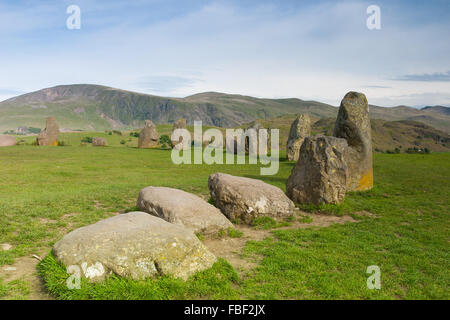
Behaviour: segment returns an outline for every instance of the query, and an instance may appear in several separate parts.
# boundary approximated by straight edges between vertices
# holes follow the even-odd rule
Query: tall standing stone
[[[255,121],[252,125],[247,128],[244,136],[245,142],[245,153],[250,155],[255,156],[258,154],[258,149],[259,131],[263,128],[261,124]]]
[[[160,136],[157,131],[156,127],[152,121],[151,120],[147,120],[146,119],[144,128],[141,131],[139,135],[138,143],[138,147],[141,148],[154,148],[158,146],[158,144]]]
[[[173,123],[173,128],[172,133],[177,129],[187,129],[187,126],[186,119],[182,118]],[[172,146],[172,147],[177,149],[181,149],[181,148],[185,149],[189,146],[184,146],[182,137],[180,137],[179,141],[171,140]]]
[[[346,140],[338,138],[320,135],[306,137],[300,149],[298,161],[293,169],[291,174],[286,183],[286,192],[289,198],[297,203],[318,205],[323,204],[337,204],[343,201],[345,197],[348,175],[348,170],[345,158],[345,154],[348,147]]]
[[[367,99],[364,94],[356,92],[348,92],[345,96],[341,103],[334,129],[333,136],[347,140],[348,146],[347,154],[345,159],[349,168],[349,179],[347,185],[347,190],[352,191],[367,190],[373,187],[372,147],[371,127],[369,115],[369,108]]]
[[[309,115],[305,114],[300,114],[292,124],[290,130],[289,136],[286,149],[287,155],[287,159],[290,161],[298,161],[300,148],[305,138],[310,135],[311,129],[311,121]]]
[[[46,127],[44,131],[40,133],[37,137],[37,144],[40,146],[58,146],[59,127],[54,117],[48,117],[46,120]]]

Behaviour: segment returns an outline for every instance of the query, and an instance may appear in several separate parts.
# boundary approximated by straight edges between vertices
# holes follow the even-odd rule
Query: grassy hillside
[[[446,152],[450,151],[450,135],[445,132],[436,129],[417,121],[409,121],[405,120],[399,121],[387,121],[379,119],[371,119],[373,149],[380,152],[393,151],[397,148],[402,152],[414,147],[427,148],[431,151],[438,152]],[[256,120],[266,128],[278,128],[280,131],[280,147],[285,148],[287,141],[291,124],[295,119],[295,115],[286,115],[278,118],[263,120]],[[312,134],[319,134],[332,135],[335,122],[335,118],[326,118],[320,119],[312,117]],[[242,126],[245,127],[250,124]]]
[[[369,192],[349,193],[342,205],[320,209],[327,213],[320,214],[312,207],[308,213],[298,212],[284,227],[266,230],[236,226],[244,235],[239,239],[224,234],[215,243],[224,244],[222,249],[233,248],[235,260],[221,260],[211,269],[198,274],[185,282],[168,277],[138,282],[113,278],[102,284],[82,283],[81,290],[68,290],[66,286],[67,271],[49,255],[38,267],[52,297],[67,299],[214,299],[238,298],[259,299],[448,299],[450,280],[448,271],[450,258],[448,249],[450,172],[450,153],[426,155],[398,154],[394,155],[376,154],[374,158],[375,188]],[[117,214],[135,209],[135,202],[140,189],[150,185],[176,187],[209,198],[207,182],[209,174],[220,171],[236,175],[257,178],[282,188],[293,167],[293,162],[282,161],[277,176],[259,176],[259,165],[172,165],[169,150],[142,150],[134,148],[46,147],[18,146],[0,148],[0,164],[2,171],[0,182],[0,243],[10,243],[13,249],[0,252],[0,265],[15,267],[15,272],[0,268],[0,299],[19,299],[36,298],[36,290],[43,290],[35,274],[38,261],[30,256],[36,254],[43,257],[49,253],[51,246],[65,234],[77,228]],[[381,268],[381,290],[368,290],[366,268],[375,264]],[[345,224],[317,225],[313,221],[331,218],[340,219],[329,215],[350,216]],[[205,245],[209,246],[215,239],[204,239]],[[217,256],[225,258],[224,251],[218,251]],[[243,242],[243,250],[235,244]]]
[[[0,132],[16,129],[21,126],[41,128],[45,127],[45,118],[49,116],[55,116],[62,129],[73,130],[102,131],[108,129],[129,129],[141,127],[145,119],[152,119],[155,123],[164,124],[171,123],[182,117],[187,119],[188,123],[192,124],[194,120],[202,120],[205,125],[221,127],[234,127],[258,119],[268,119],[288,114],[309,113],[312,117],[321,118],[334,118],[337,114],[337,107],[314,101],[305,101],[298,99],[262,99],[246,96],[212,92],[202,93],[183,98],[169,98],[133,92],[96,85],[79,84],[59,86],[41,90],[13,98],[0,103]],[[431,107],[420,110],[408,107],[386,108],[371,105],[371,118],[389,120],[417,120],[449,133],[450,129],[450,116],[445,107]]]

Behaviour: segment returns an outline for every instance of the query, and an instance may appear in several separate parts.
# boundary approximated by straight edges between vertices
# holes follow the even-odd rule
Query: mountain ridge
[[[21,126],[42,127],[46,116],[55,116],[62,128],[77,130],[102,130],[122,128],[137,128],[142,126],[144,120],[149,119],[157,123],[171,123],[180,118],[186,118],[191,125],[194,120],[202,120],[205,125],[224,127],[235,127],[259,119],[269,119],[288,114],[308,113],[315,118],[331,118],[337,115],[338,107],[315,101],[307,101],[296,98],[273,99],[259,98],[244,95],[215,92],[206,92],[194,94],[183,98],[164,97],[124,90],[96,84],[75,84],[73,85],[60,85],[31,92],[0,102],[0,131],[16,129]],[[447,107],[438,106],[419,109],[403,106],[388,108],[370,105],[371,118],[387,120],[410,120],[419,121],[443,131],[450,132],[450,114]]]

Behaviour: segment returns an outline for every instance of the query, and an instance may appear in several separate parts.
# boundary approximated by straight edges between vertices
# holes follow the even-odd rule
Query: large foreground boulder
[[[337,204],[343,201],[345,197],[348,174],[348,169],[344,158],[347,147],[347,140],[321,135],[306,137],[300,149],[299,159],[286,183],[286,192],[290,199],[297,203],[306,204]]]
[[[195,233],[210,234],[216,234],[221,230],[227,229],[233,226],[229,220],[215,207],[205,201],[196,195],[178,189],[163,187],[155,187],[151,186],[141,190],[138,198],[137,205],[141,210],[161,218],[169,222],[183,226]]]
[[[250,224],[254,218],[262,216],[268,216],[279,219],[287,217],[293,214],[294,206],[293,202],[286,196],[282,190],[274,186],[259,180],[242,177],[238,177],[222,173],[216,173],[209,176],[208,184],[211,196],[218,208],[232,221],[236,220],[245,223]]]
[[[13,146],[15,146],[17,143],[17,141],[15,137],[6,135],[0,135],[0,147]]]
[[[138,280],[163,275],[168,275],[184,279],[198,271],[206,269],[212,266],[216,259],[190,230],[167,222],[161,219],[143,212],[132,212],[125,214],[121,214],[75,230],[66,235],[58,242],[54,246],[52,251],[57,260],[67,267],[74,265],[80,267],[84,276],[92,280],[101,280],[111,274]]]
[[[141,131],[139,135],[138,143],[138,147],[141,148],[154,148],[158,146],[158,144],[160,137],[154,124],[151,120],[147,120],[146,119],[144,128]]]
[[[46,126],[45,130],[38,134],[37,139],[37,145],[42,146],[57,146],[58,144],[58,139],[60,131],[59,132],[59,127],[54,117],[48,117],[46,120]]]
[[[93,137],[92,142],[92,146],[97,146],[95,147],[102,146],[107,146],[107,142],[105,138],[99,137]]]
[[[287,156],[288,161],[298,161],[300,148],[305,138],[310,135],[311,131],[311,121],[309,115],[305,114],[300,114],[296,119],[291,126],[286,148]]]
[[[347,140],[349,148],[346,157],[346,161],[349,168],[349,178],[347,187],[350,191],[371,189],[373,186],[372,147],[371,127],[369,115],[369,109],[368,102],[364,94],[356,92],[348,92],[345,96],[341,103],[334,129],[333,136]]]

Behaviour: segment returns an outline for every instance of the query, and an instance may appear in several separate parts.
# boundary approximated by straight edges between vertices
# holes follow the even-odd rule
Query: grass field
[[[446,153],[425,155],[401,154],[376,154],[374,158],[375,187],[369,192],[348,194],[342,205],[319,208],[302,208],[312,213],[319,210],[327,214],[352,216],[358,223],[336,224],[321,228],[274,228],[264,240],[247,242],[241,257],[257,263],[250,271],[238,273],[226,260],[221,259],[210,269],[195,275],[185,282],[167,277],[137,282],[113,277],[100,285],[83,282],[80,290],[68,290],[65,285],[66,271],[49,255],[39,265],[39,271],[53,297],[65,299],[184,299],[199,298],[221,299],[232,298],[247,299],[448,299],[450,280],[449,228],[450,154]],[[258,165],[172,165],[169,150],[160,149],[146,150],[127,148],[115,142],[109,147],[101,148],[83,147],[76,143],[69,147],[49,147],[21,146],[0,148],[0,243],[12,244],[12,250],[0,251],[0,299],[25,299],[30,297],[30,284],[26,277],[9,281],[3,269],[30,255],[48,253],[52,245],[69,231],[121,212],[133,210],[140,189],[150,185],[176,187],[208,198],[207,178],[210,174],[219,171],[241,176],[261,179],[283,189],[294,163],[282,160],[277,176],[260,176]],[[369,290],[366,286],[366,267],[377,264],[381,270],[381,290]],[[302,221],[309,221],[303,215]]]

